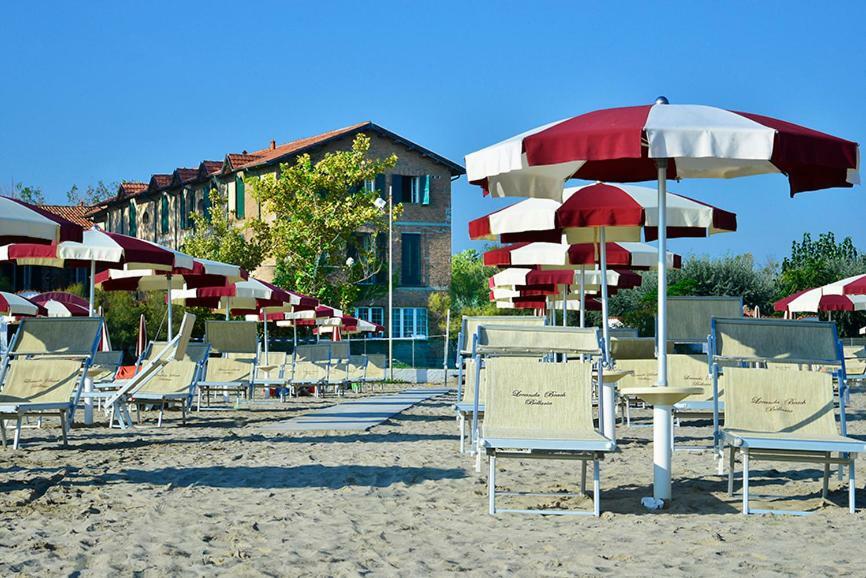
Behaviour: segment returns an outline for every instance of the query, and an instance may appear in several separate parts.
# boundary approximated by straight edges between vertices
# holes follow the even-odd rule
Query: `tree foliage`
[[[82,193],[77,184],[73,184],[66,193],[67,202],[70,204],[80,204],[93,205],[98,204],[114,196],[119,185],[117,182],[106,184],[103,180],[99,180],[95,185],[89,184]]]
[[[37,186],[24,185],[21,181],[15,184],[12,196],[25,202],[33,204],[41,204],[45,203],[45,199],[44,194],[41,188]]]
[[[248,271],[252,271],[261,265],[271,248],[270,233],[266,224],[256,219],[248,219],[243,226],[235,225],[229,218],[226,196],[214,188],[210,193],[211,208],[208,215],[192,213],[193,231],[184,242],[182,250],[193,256],[239,265]]]
[[[361,133],[354,140],[351,149],[329,153],[314,164],[308,154],[300,155],[293,164],[283,164],[278,176],[272,174],[250,179],[254,194],[261,202],[266,213],[275,216],[267,225],[276,261],[275,282],[346,309],[360,297],[364,286],[358,284],[373,279],[383,268],[382,257],[377,250],[376,236],[388,230],[388,213],[374,204],[379,194],[366,184],[396,165],[397,157],[393,154],[386,158],[373,158],[370,153],[371,140]],[[401,213],[402,204],[394,205],[394,219]],[[374,284],[367,286],[368,291],[378,291]],[[358,235],[359,230],[367,235]]]
[[[804,234],[802,241],[792,243],[791,255],[783,260],[778,283],[778,297],[789,295],[797,291],[827,284],[846,277],[866,272],[866,260],[855,247],[851,238],[847,237],[838,243],[833,232],[819,234],[818,240],[813,240],[809,233]]]

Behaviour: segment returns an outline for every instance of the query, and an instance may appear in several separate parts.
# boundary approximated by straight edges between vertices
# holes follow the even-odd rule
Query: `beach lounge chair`
[[[269,397],[271,387],[281,388],[285,386],[288,380],[287,371],[287,365],[289,357],[287,352],[275,351],[269,351],[267,355],[261,354],[257,363],[253,380],[254,386],[262,387],[265,393],[265,397]],[[230,357],[240,356],[244,356],[247,354],[230,354]]]
[[[845,367],[842,347],[837,336],[835,324],[826,322],[739,318],[735,319],[714,319],[708,345],[711,356],[714,393],[724,388],[725,398],[724,426],[720,422],[720,410],[717,403],[714,408],[714,436],[720,462],[725,448],[729,450],[729,494],[733,495],[735,458],[740,453],[742,460],[742,494],[743,514],[757,513],[804,514],[796,511],[750,508],[750,465],[753,460],[760,460],[822,464],[824,468],[822,495],[827,496],[831,464],[847,465],[849,489],[849,511],[855,511],[855,454],[866,451],[866,442],[847,437],[847,422],[845,398]],[[765,366],[769,361],[778,364],[835,366],[842,389],[835,400],[831,374],[822,371],[788,370]],[[835,413],[836,402],[839,407],[839,423]]]
[[[472,345],[475,334],[479,325],[508,325],[534,327],[544,326],[545,322],[544,317],[532,316],[501,315],[497,316],[463,316],[461,324],[461,330],[458,334],[456,360],[457,372],[457,401],[454,407],[460,435],[460,452],[465,453],[465,437],[466,421],[472,414],[474,407],[473,396],[474,392],[467,393],[468,388],[474,388],[474,368],[471,375],[466,365],[474,356]],[[480,407],[480,411],[483,415],[483,402]]]
[[[295,348],[292,358],[291,380],[290,380],[292,395],[299,396],[303,390],[313,391],[317,397],[322,395],[323,385],[327,380],[330,361],[330,348],[328,343],[300,345]]]
[[[102,318],[46,318],[46,319],[23,319],[0,366],[0,431],[4,448],[7,442],[4,420],[11,418],[16,420],[13,448],[19,448],[22,421],[25,416],[55,414],[60,416],[63,444],[67,444],[67,433],[72,421],[74,409],[80,398],[86,376],[99,342],[102,323]]]
[[[113,382],[123,360],[123,351],[97,351],[94,355],[89,374],[93,384]]]
[[[253,394],[253,380],[259,355],[259,342],[256,321],[218,321],[208,320],[205,326],[205,341],[210,347],[211,354],[217,353],[220,357],[209,357],[206,364],[204,379],[198,382],[198,410],[202,409],[202,398],[209,407],[211,392],[219,392],[227,396],[233,392],[238,398],[245,397],[251,398]]]
[[[327,370],[327,376],[323,386],[329,388],[333,391],[335,395],[341,395],[350,382],[349,376],[350,362],[350,345],[348,341],[329,342],[329,356]]]
[[[175,337],[159,350],[152,353],[141,365],[139,369],[133,377],[120,383],[116,391],[96,394],[107,398],[105,406],[109,414],[109,428],[115,423],[123,430],[132,426],[132,420],[128,410],[128,404],[134,401],[141,391],[144,397],[145,388],[153,379],[158,380],[152,391],[155,395],[149,403],[155,403],[173,397],[168,389],[172,387],[182,388],[184,384],[171,381],[175,376],[172,370],[165,374],[161,372],[173,362],[187,360],[187,352],[196,316],[189,313],[185,313],[179,330]],[[183,375],[176,375],[178,379],[182,379]],[[204,347],[198,343],[197,348]],[[197,355],[190,352],[190,356]],[[191,395],[188,390],[186,396]],[[145,401],[142,397],[139,402]]]
[[[530,328],[482,327],[478,329],[477,361],[483,358],[487,372],[487,395],[481,444],[489,458],[488,493],[488,510],[491,515],[502,512],[572,515],[600,515],[600,461],[606,453],[616,451],[616,442],[604,436],[594,422],[592,397],[594,387],[592,358],[601,359],[602,347],[598,328],[567,328],[555,327]],[[581,492],[586,493],[586,464],[593,463],[593,511],[580,511],[567,509],[497,508],[496,496],[568,496],[562,492],[548,493],[499,492],[496,488],[497,462],[500,458],[524,461],[528,459],[549,459],[578,460],[582,461]],[[584,361],[553,362],[551,354],[583,353],[588,359]],[[599,406],[599,416],[603,415],[603,408]]]
[[[387,380],[387,357],[383,354],[366,354],[365,382],[370,385],[370,391],[372,392],[376,384],[380,384],[380,389],[384,392],[384,387]]]
[[[355,387],[357,383],[357,390],[363,392],[367,384],[367,371],[368,359],[366,355],[350,355],[348,362],[348,377],[351,387]]]
[[[196,386],[203,373],[209,350],[208,343],[188,343],[183,359],[170,358],[168,362],[160,366],[153,376],[130,394],[130,402],[136,406],[137,422],[141,423],[141,406],[146,405],[157,405],[160,409],[156,426],[161,427],[165,409],[173,405],[178,406],[182,414],[182,423],[186,424],[186,414],[194,396]]]

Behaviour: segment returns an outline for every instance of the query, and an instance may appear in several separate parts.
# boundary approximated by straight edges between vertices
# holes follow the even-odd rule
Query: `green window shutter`
[[[391,176],[391,189],[394,203],[399,203],[403,201],[403,176],[395,174]]]
[[[210,193],[210,188],[206,187],[203,191],[203,215],[207,221],[210,221],[210,208],[211,204]]]
[[[162,234],[167,234],[169,231],[169,211],[169,201],[167,196],[162,196],[161,201],[161,230]]]
[[[386,188],[386,176],[383,174],[376,174],[374,182],[374,190],[378,192],[381,198],[385,198],[387,193]]]
[[[424,175],[420,178],[421,194],[421,201],[423,205],[430,205],[430,175]]]
[[[129,220],[129,228],[128,226],[129,235],[135,237],[137,236],[137,225],[136,208],[134,203],[130,203],[129,206],[128,216]]]
[[[236,180],[236,219],[245,219],[245,186],[243,178],[237,175]]]
[[[181,191],[179,196],[180,208],[180,225],[181,229],[185,229],[187,227],[186,220],[186,191]]]

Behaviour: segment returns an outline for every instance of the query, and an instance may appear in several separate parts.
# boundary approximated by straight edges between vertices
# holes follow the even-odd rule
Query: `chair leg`
[[[597,456],[593,461],[593,497],[594,513],[595,517],[599,517],[601,512],[600,505],[600,464]]]
[[[22,428],[22,416],[18,414],[16,422],[16,428],[13,441],[13,449],[15,450],[19,449],[21,428]]]
[[[185,425],[186,423],[186,417],[187,409],[185,401],[181,406],[182,416],[182,424]]]
[[[480,435],[477,441],[475,449],[476,455],[476,460],[475,469],[477,473],[481,472],[482,461],[481,454],[481,442]]]
[[[581,460],[581,473],[580,488],[581,494],[586,495],[587,466],[588,468],[587,460]]]
[[[848,466],[848,476],[849,512],[853,514],[855,510],[855,460],[852,453]]]
[[[141,406],[140,402],[135,404],[136,408],[136,422],[141,425]]]
[[[160,408],[158,416],[158,422],[157,427],[161,427],[165,408],[165,402],[163,401],[160,406]]]
[[[744,449],[742,453],[743,457],[743,466],[742,487],[743,496],[742,498],[743,512],[744,516],[749,514],[749,472],[750,462],[748,449]]]
[[[65,410],[60,410],[59,413],[60,421],[62,436],[62,446],[68,446],[67,423],[65,412],[66,414]]]
[[[729,460],[728,483],[728,495],[732,497],[734,494],[734,481],[735,459],[735,449],[732,445],[729,449]]]
[[[491,453],[489,460],[488,492],[488,507],[490,515],[495,515],[496,511],[495,506],[495,464],[496,460],[495,453]]]
[[[460,454],[463,454],[465,451],[465,418],[462,413],[459,413],[457,418],[459,426],[460,435],[459,440]]]
[[[0,419],[0,439],[2,439],[2,444],[4,449],[6,448],[7,444],[7,439],[5,425],[5,419]]]
[[[830,462],[825,462],[824,466],[822,484],[822,499],[827,499],[828,495],[829,486],[830,470]],[[830,454],[828,452],[825,456],[826,460],[830,458]]]

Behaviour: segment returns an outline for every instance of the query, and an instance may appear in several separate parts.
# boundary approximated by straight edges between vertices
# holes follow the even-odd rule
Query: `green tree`
[[[243,226],[235,225],[229,218],[226,196],[215,188],[210,191],[211,208],[208,216],[197,213],[191,213],[194,228],[193,232],[184,242],[182,250],[193,256],[238,265],[251,272],[260,266],[271,248],[269,229],[266,224],[257,219],[248,219]]]
[[[41,204],[45,203],[45,198],[42,189],[36,186],[30,186],[20,182],[15,185],[13,196],[25,202],[35,204]]]
[[[838,243],[833,232],[819,234],[818,240],[813,240],[809,233],[804,234],[802,241],[792,243],[791,255],[783,260],[778,285],[778,297],[782,297],[798,291],[824,285],[846,277],[866,272],[866,260],[855,247],[851,238],[847,237]]]
[[[118,186],[117,182],[106,184],[103,180],[99,180],[96,185],[89,184],[82,194],[77,184],[73,184],[70,189],[66,192],[66,196],[68,204],[79,204],[94,205],[115,196]]]
[[[358,284],[373,279],[382,269],[382,257],[377,250],[376,237],[388,229],[388,214],[375,203],[380,194],[367,184],[374,183],[377,176],[394,167],[397,161],[396,154],[385,158],[373,158],[370,153],[371,140],[362,134],[356,137],[350,150],[329,153],[314,164],[308,154],[300,155],[293,164],[283,164],[278,176],[272,174],[250,179],[254,194],[261,202],[266,213],[274,216],[273,221],[267,224],[276,262],[275,282],[345,309],[362,296],[362,290],[372,293],[381,292],[381,286]],[[401,212],[402,204],[394,206],[395,220]]]

